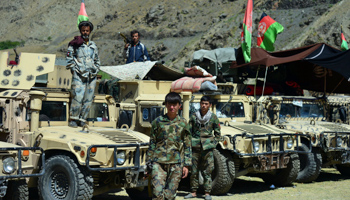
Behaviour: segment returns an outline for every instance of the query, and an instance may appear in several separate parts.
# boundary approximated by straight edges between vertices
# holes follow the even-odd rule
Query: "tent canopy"
[[[311,45],[283,51],[273,52],[268,52],[260,48],[252,48],[251,51],[252,58],[250,63],[244,63],[243,55],[241,49],[237,49],[236,62],[233,62],[231,66],[233,68],[248,66],[284,66],[287,68],[286,79],[298,82],[302,88],[310,90],[342,93],[349,93],[350,83],[346,80],[350,80],[350,58],[350,50],[346,51],[340,51],[340,50],[323,43],[319,43]],[[322,76],[316,72],[318,66],[330,69],[327,73]]]

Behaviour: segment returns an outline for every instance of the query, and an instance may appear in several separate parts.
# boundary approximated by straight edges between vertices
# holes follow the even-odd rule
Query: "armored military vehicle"
[[[300,155],[301,170],[299,173],[297,181],[302,182],[310,182],[314,180],[318,177],[322,166],[324,167],[336,165],[339,170],[342,174],[348,174],[349,167],[349,141],[350,129],[342,125],[327,121],[331,115],[327,112],[328,104],[326,98],[305,97],[271,96],[266,96],[259,99],[259,102],[263,105],[261,111],[261,116],[266,119],[265,121],[274,125],[283,130],[289,130],[306,133],[311,139],[311,147],[307,139],[302,137],[300,150],[309,151],[311,148],[313,154],[308,154]]]
[[[38,172],[40,167],[46,165],[45,170],[40,170],[43,174],[39,179],[29,178],[28,187],[38,187],[41,199],[91,199],[93,195],[101,194],[115,188],[133,188],[147,186],[147,181],[143,177],[148,138],[143,134],[133,131],[127,128],[121,129],[115,129],[115,122],[114,110],[103,109],[92,113],[91,123],[83,128],[74,128],[68,127],[69,88],[71,83],[71,74],[63,67],[54,67],[55,56],[47,54],[36,54],[22,53],[18,65],[8,66],[6,53],[0,53],[1,84],[0,103],[3,122],[1,132],[2,141],[26,147],[42,148],[44,153],[37,153],[33,160],[34,172]],[[105,104],[115,105],[113,99],[106,95],[97,97],[95,106],[105,108]],[[45,75],[37,87],[32,87],[35,83],[35,78],[39,75]],[[109,112],[113,115],[104,115],[99,112]],[[45,161],[40,159],[45,154]],[[109,127],[101,127],[105,125]]]
[[[213,174],[213,194],[222,194],[227,192],[231,188],[234,178],[250,173],[257,174],[264,179],[265,182],[281,186],[291,184],[296,178],[299,171],[299,164],[298,153],[306,153],[297,150],[299,145],[301,136],[307,137],[306,135],[298,134],[294,131],[283,131],[263,125],[257,124],[252,121],[253,113],[252,101],[246,95],[237,95],[236,90],[237,84],[228,84],[219,84],[220,91],[210,92],[203,91],[198,93],[186,92],[182,92],[183,104],[182,109],[180,113],[184,118],[189,119],[190,114],[199,108],[200,99],[204,94],[211,95],[214,100],[212,111],[217,114],[221,122],[221,128],[222,140],[214,151],[215,167]],[[119,116],[118,121],[119,126],[126,124],[132,129],[148,134],[151,127],[151,122],[158,116],[165,113],[163,102],[166,94],[170,91],[171,85],[171,81],[132,80],[130,81],[119,81],[120,91],[120,103],[117,104]]]

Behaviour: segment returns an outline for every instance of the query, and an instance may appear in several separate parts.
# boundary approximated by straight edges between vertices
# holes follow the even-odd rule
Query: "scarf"
[[[199,109],[195,114],[197,119],[197,123],[202,124],[203,124],[203,125],[208,123],[212,115],[212,113],[209,109],[208,112],[202,117]]]
[[[77,48],[81,46],[84,42],[84,39],[80,36],[75,36],[73,40],[69,42],[69,46],[72,46]]]

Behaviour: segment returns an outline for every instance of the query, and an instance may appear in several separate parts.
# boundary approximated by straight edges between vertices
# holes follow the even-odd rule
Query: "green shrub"
[[[20,41],[22,42],[17,41],[13,41],[7,40],[8,41],[4,41],[0,42],[0,50],[9,49],[14,48],[18,46],[23,46],[25,42],[26,41]]]

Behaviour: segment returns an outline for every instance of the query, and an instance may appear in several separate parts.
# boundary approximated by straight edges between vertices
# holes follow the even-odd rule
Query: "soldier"
[[[191,164],[191,136],[188,125],[185,119],[179,116],[177,113],[180,107],[181,98],[179,94],[172,92],[166,95],[165,99],[165,103],[167,110],[167,114],[157,117],[152,123],[152,127],[150,135],[150,143],[146,158],[148,169],[146,173],[151,175],[151,180],[153,191],[153,199],[159,200],[168,199],[170,200],[175,199],[177,190],[181,177],[186,178],[188,174],[188,168]]]
[[[93,41],[89,40],[89,36],[93,29],[93,24],[88,21],[81,21],[78,26],[81,34],[81,36],[77,36],[69,43],[68,48],[66,59],[68,64],[66,68],[71,70],[73,76],[72,81],[72,100],[70,110],[70,120],[69,126],[74,127],[80,126],[84,126],[94,97],[94,91],[96,84],[96,76],[99,71],[100,63],[97,46]]]
[[[215,149],[221,135],[220,130],[220,124],[219,120],[216,115],[209,110],[212,105],[211,100],[209,96],[202,96],[200,103],[200,109],[194,114],[190,117],[189,123],[192,135],[192,170],[190,179],[191,189],[192,193],[185,196],[185,199],[191,198],[195,198],[197,195],[197,190],[199,186],[198,180],[199,170],[201,170],[204,180],[205,200],[210,200],[212,199],[210,195],[212,182],[211,175],[214,168],[214,164],[213,149]]]

